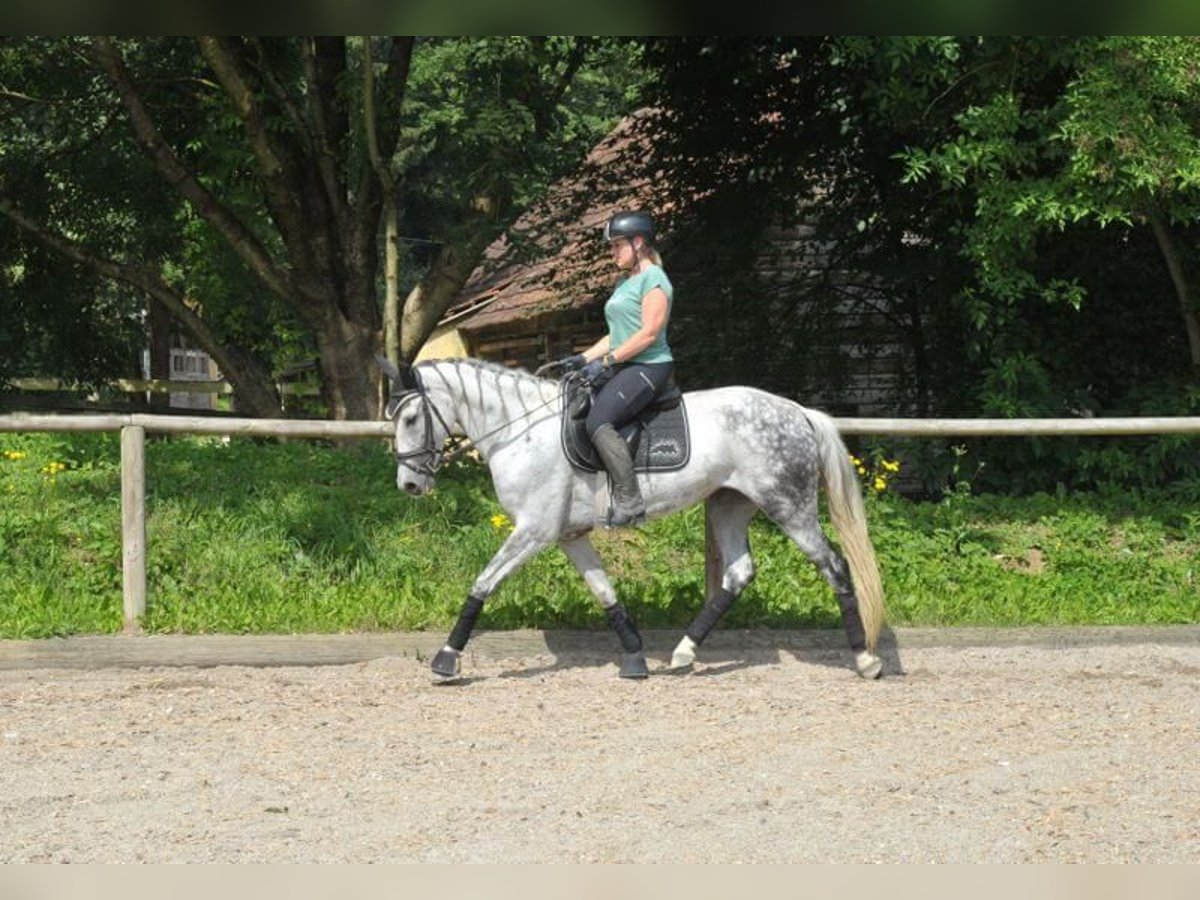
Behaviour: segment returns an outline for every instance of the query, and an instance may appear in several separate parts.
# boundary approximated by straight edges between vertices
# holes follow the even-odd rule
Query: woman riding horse
[[[613,483],[610,528],[638,524],[645,520],[645,504],[636,479],[630,449],[617,431],[650,403],[670,383],[675,364],[666,337],[674,290],[655,247],[655,226],[649,213],[628,210],[610,217],[603,231],[616,265],[629,275],[619,282],[604,307],[608,333],[587,350],[564,361],[565,369],[578,370],[598,390],[587,415],[586,430]]]

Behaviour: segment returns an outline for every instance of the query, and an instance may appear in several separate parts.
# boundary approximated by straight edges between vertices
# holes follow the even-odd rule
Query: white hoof
[[[670,669],[686,669],[692,667],[695,661],[696,653],[696,645],[690,638],[685,636],[679,643],[673,652],[670,665]]]
[[[856,669],[859,676],[867,680],[874,680],[879,678],[882,673],[882,662],[881,658],[867,651],[863,651],[856,654],[855,661]]]

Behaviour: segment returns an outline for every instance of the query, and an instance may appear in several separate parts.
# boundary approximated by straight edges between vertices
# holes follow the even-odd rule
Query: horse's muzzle
[[[401,467],[397,473],[397,488],[413,496],[422,496],[431,492],[434,480],[427,476],[412,472]]]

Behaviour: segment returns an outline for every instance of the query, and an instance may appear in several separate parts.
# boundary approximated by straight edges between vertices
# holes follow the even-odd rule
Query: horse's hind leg
[[[852,651],[855,655],[855,663],[858,674],[868,680],[878,678],[882,671],[882,660],[867,649],[865,631],[848,566],[843,556],[829,542],[820,527],[814,510],[785,521],[777,521],[780,526],[815,566],[834,591],[841,613],[842,622]]]
[[[643,678],[649,676],[649,672],[644,656],[642,639],[626,608],[618,600],[614,589],[604,569],[602,561],[592,545],[589,537],[585,535],[559,543],[562,549],[578,570],[593,594],[604,608],[608,621],[620,639],[625,654],[619,672],[622,678]]]
[[[697,648],[753,578],[755,569],[749,546],[748,527],[757,509],[756,505],[742,494],[729,489],[722,489],[709,497],[706,502],[706,601],[673,652],[671,669],[686,669],[694,663]]]

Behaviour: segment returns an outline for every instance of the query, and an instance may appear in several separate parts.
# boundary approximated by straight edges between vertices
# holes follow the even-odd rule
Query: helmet
[[[619,237],[631,238],[640,235],[649,243],[653,244],[655,237],[655,225],[650,215],[642,211],[627,211],[615,213],[604,226],[604,238],[610,241]]]

